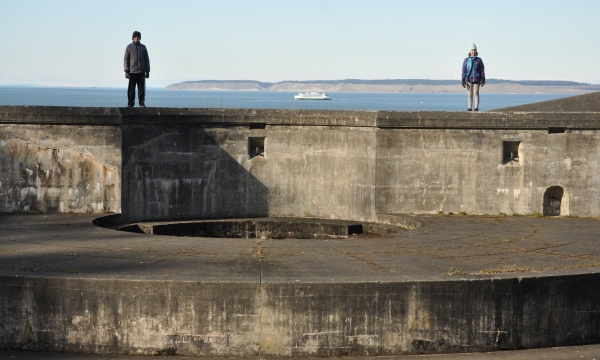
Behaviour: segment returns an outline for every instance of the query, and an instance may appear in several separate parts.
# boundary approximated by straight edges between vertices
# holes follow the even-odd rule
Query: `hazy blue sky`
[[[475,42],[484,61],[488,78],[527,80],[553,79],[600,83],[600,1],[591,0],[531,1],[524,0],[478,1],[326,0],[300,1],[285,0],[137,1],[97,1],[54,1],[0,0],[0,84],[29,84],[83,86],[126,86],[122,65],[124,51],[134,29],[142,32],[142,42],[148,47],[152,71],[148,86],[165,86],[179,81],[211,79],[249,79],[265,81],[360,78],[365,79],[418,78],[435,79],[459,79],[461,65],[471,42]]]

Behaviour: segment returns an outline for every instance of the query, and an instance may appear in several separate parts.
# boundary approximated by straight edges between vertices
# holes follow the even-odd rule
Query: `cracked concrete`
[[[98,214],[60,215],[24,215],[2,214],[0,218],[0,275],[13,275],[97,277],[115,276],[120,268],[127,268],[126,278],[176,280],[217,279],[221,281],[257,281],[260,260],[262,260],[262,282],[313,281],[358,282],[444,279],[444,274],[451,268],[462,273],[464,278],[477,279],[487,274],[497,276],[538,276],[542,274],[594,272],[600,267],[600,249],[596,245],[600,232],[600,221],[593,219],[422,215],[410,217],[424,223],[421,228],[390,235],[360,235],[342,239],[265,239],[257,243],[255,239],[228,239],[196,238],[135,234],[97,227],[90,223]]]

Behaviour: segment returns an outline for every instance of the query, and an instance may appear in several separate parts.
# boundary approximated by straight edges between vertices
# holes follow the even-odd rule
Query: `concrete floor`
[[[23,275],[47,277],[138,279],[143,280],[277,282],[370,282],[517,277],[594,272],[600,268],[600,221],[592,219],[539,218],[529,217],[428,216],[414,217],[424,226],[398,235],[378,236],[359,235],[345,239],[294,240],[216,239],[149,235],[123,232],[97,227],[91,223],[98,214],[58,215],[27,215],[1,214],[0,219],[0,275]]]

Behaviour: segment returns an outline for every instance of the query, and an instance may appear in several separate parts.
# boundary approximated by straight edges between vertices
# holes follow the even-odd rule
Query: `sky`
[[[475,42],[489,78],[519,80],[568,80],[600,84],[600,1],[592,0],[504,0],[500,1],[404,0],[321,0],[303,1],[281,0],[141,1],[129,2],[105,0],[56,0],[52,1],[0,0],[0,85],[17,85],[127,87],[123,66],[123,54],[134,30],[140,31],[150,56],[151,72],[147,87],[162,87],[183,81],[206,80],[255,80],[273,82],[288,80],[383,79],[460,79],[460,68],[471,43]]]

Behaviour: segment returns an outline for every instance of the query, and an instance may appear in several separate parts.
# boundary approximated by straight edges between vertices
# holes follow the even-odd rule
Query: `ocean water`
[[[425,94],[403,93],[327,93],[333,99],[327,101],[293,100],[295,93],[289,92],[223,91],[167,90],[162,88],[147,88],[146,107],[192,108],[239,108],[351,110],[429,111],[465,111],[467,107],[467,94]],[[68,106],[73,107],[127,107],[126,88],[85,88],[0,86],[0,105]],[[480,104],[479,109],[483,111],[572,96],[572,94],[486,94],[484,88],[480,94]]]

